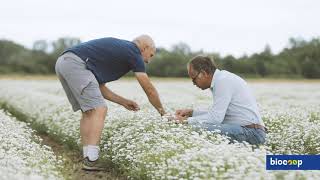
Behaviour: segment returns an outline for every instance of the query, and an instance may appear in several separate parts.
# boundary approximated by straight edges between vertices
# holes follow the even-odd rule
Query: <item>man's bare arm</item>
[[[99,87],[102,94],[104,98],[113,102],[121,105],[125,107],[126,109],[135,111],[138,110],[139,110],[139,106],[133,101],[127,99],[121,96],[116,94],[110,90],[110,89],[105,86],[105,84],[101,84]]]
[[[165,114],[165,112],[164,110],[161,102],[157,91],[151,82],[147,74],[142,72],[136,72],[135,74],[136,78],[146,94],[149,100],[149,101],[156,109],[160,114],[161,116]]]

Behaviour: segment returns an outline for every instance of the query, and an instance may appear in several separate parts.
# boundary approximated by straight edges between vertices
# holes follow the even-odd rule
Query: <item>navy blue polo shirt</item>
[[[145,72],[145,67],[144,63],[143,58],[139,49],[136,44],[130,41],[124,40],[109,37],[105,38],[97,39],[82,43],[68,49],[63,52],[71,52],[75,54],[85,61],[88,69],[94,74],[99,84],[101,84],[119,79],[121,77],[127,73],[131,70],[134,72]]]

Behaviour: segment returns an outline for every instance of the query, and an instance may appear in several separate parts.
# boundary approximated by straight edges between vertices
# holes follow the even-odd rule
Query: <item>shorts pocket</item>
[[[80,85],[80,95],[83,95],[86,89],[89,89],[87,88],[91,85],[89,84],[93,81],[89,81]]]
[[[81,89],[80,96],[87,101],[96,101],[98,99],[104,99],[100,90],[100,88],[98,82],[95,80],[91,80],[93,81],[89,81],[86,85],[84,83],[84,87]]]

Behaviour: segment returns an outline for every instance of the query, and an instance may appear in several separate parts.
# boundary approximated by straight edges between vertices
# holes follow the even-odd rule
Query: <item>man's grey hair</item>
[[[209,74],[214,74],[214,73],[217,68],[213,60],[211,60],[211,58],[207,56],[198,55],[190,60],[188,64],[191,66],[192,66],[193,70],[199,73],[202,71],[204,71]]]
[[[156,50],[155,44],[153,40],[149,35],[144,34],[142,35],[141,35],[135,38],[133,41],[134,42],[137,44],[138,44],[142,46],[143,44],[148,46],[154,50]]]

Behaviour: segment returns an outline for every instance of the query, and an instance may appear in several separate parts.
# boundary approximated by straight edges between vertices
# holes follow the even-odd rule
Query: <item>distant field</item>
[[[292,78],[294,79],[276,78],[245,78],[247,81],[252,82],[297,82],[320,83],[320,79],[298,79]],[[53,75],[21,75],[17,74],[19,75],[0,75],[0,79],[5,79],[22,80],[26,79],[27,80],[57,80],[57,76]],[[149,77],[154,81],[189,81],[191,82],[189,78],[182,78],[170,77],[166,78],[162,77]],[[122,80],[126,81],[129,80],[133,80],[136,78],[132,77],[124,77],[119,80],[123,81]]]
[[[23,75],[17,74],[19,75],[0,75],[0,79],[4,79],[21,80],[27,79],[38,80],[56,80],[57,78],[57,76],[53,75]]]

